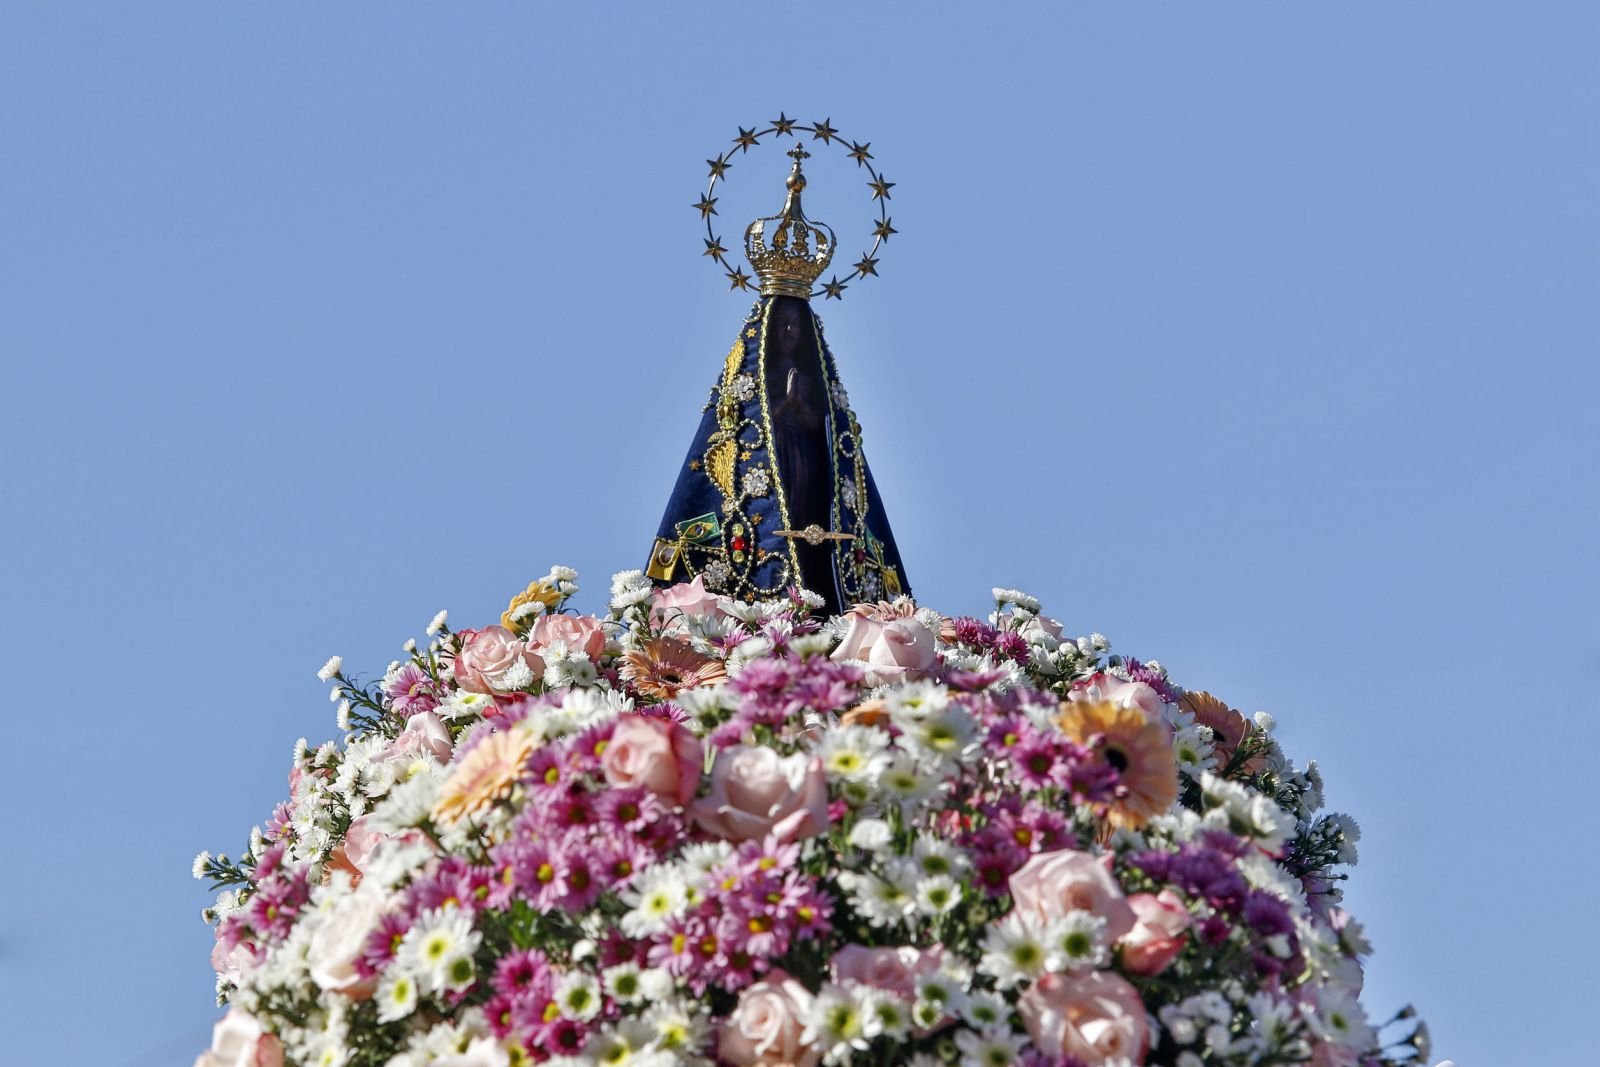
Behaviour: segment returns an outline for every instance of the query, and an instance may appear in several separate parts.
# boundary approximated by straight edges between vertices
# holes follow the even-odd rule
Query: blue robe
[[[806,300],[775,295],[757,301],[728,354],[663,516],[647,572],[660,585],[702,578],[707,589],[746,600],[779,596],[796,584],[821,595],[829,612],[911,592],[884,510],[861,447],[861,431],[823,337],[821,324]],[[816,546],[778,531],[801,531],[811,524],[852,537],[827,540]]]

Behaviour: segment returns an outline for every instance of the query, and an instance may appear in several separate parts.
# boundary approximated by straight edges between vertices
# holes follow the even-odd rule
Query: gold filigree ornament
[[[851,541],[855,539],[855,534],[824,530],[820,525],[813,523],[801,530],[778,530],[773,533],[779,537],[802,540],[813,546],[819,545],[826,541]]]
[[[843,291],[856,279],[878,275],[878,250],[896,231],[887,212],[892,186],[873,166],[869,142],[858,143],[841,138],[828,118],[816,123],[802,123],[781,114],[764,128],[740,129],[729,150],[706,162],[711,170],[706,191],[692,207],[699,211],[707,229],[703,254],[713,259],[724,272],[732,289],[759,290],[761,294],[842,299]],[[811,133],[810,143],[837,146],[870,175],[867,185],[877,209],[870,248],[842,279],[836,274],[819,286],[815,283],[833,260],[836,243],[832,228],[806,218],[801,208],[801,194],[806,184],[801,162],[811,156],[798,134]],[[745,250],[757,278],[730,264],[728,251],[714,230],[717,185],[732,167],[733,157],[759,145],[764,136],[795,138],[795,146],[787,153],[794,161],[786,185],[788,192],[783,209],[777,214],[751,222],[745,233]]]

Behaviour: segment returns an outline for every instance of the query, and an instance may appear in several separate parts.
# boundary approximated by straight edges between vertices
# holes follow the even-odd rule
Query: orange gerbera
[[[442,787],[432,813],[435,822],[452,823],[486,809],[510,793],[534,748],[533,738],[524,729],[514,729],[491,734],[478,743],[465,755]]]
[[[1169,809],[1178,797],[1178,779],[1171,738],[1164,723],[1150,721],[1138,707],[1122,707],[1110,702],[1068,702],[1063,703],[1057,721],[1062,730],[1080,744],[1093,746],[1118,770],[1125,793],[1109,805],[1108,818],[1113,827],[1136,829]]]
[[[668,637],[646,639],[638,649],[628,652],[622,659],[620,673],[643,695],[669,700],[681,690],[717,682],[727,677],[723,662],[697,652],[688,642]]]
[[[1245,716],[1208,692],[1184,692],[1179,702],[1180,709],[1194,714],[1196,723],[1212,728],[1217,774],[1225,771],[1250,727]],[[1264,769],[1265,762],[1262,756],[1256,755],[1244,761],[1234,772],[1234,777],[1249,777]]]
[[[841,716],[840,724],[844,726],[856,725],[871,726],[887,726],[890,718],[887,703],[880,698],[872,698],[852,707]]]

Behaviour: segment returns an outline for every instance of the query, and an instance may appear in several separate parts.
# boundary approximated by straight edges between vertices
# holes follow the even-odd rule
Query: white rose
[[[337,899],[325,916],[312,939],[307,956],[307,965],[311,977],[322,990],[353,995],[360,992],[364,980],[356,971],[355,964],[368,938],[387,910],[388,897],[379,890],[366,888],[373,883],[364,882],[362,887]]]

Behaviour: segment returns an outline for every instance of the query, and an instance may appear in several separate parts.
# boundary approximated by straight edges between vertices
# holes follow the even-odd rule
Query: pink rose
[[[689,810],[701,827],[721,839],[737,842],[761,839],[771,834],[784,843],[824,833],[829,824],[826,776],[819,758],[802,754],[781,757],[768,747],[737,745],[719,751],[712,768],[709,795],[694,801]]]
[[[653,593],[650,620],[651,626],[662,631],[668,629],[680,618],[700,619],[720,613],[720,598],[704,588],[702,576],[696,575],[692,581],[678,584]]]
[[[1072,974],[1047,974],[1036,982],[1019,998],[1017,1009],[1036,1049],[1052,1058],[1074,1056],[1087,1067],[1095,1067],[1113,1061],[1129,1061],[1140,1064],[1148,1050],[1150,1038],[1146,1011],[1137,990],[1126,980],[1110,972],[1091,970]]]
[[[1130,973],[1141,976],[1152,976],[1163,972],[1181,952],[1186,942],[1186,931],[1191,924],[1191,916],[1180,897],[1168,888],[1159,894],[1139,893],[1127,898],[1136,920],[1135,928],[1120,941],[1123,968]]]
[[[408,829],[398,834],[392,834],[372,827],[369,815],[364,815],[352,821],[347,830],[342,847],[344,864],[355,874],[353,882],[358,883],[378,849],[382,846],[392,841],[402,844],[416,844],[431,843],[426,835],[419,829]]]
[[[423,756],[442,764],[450,762],[453,750],[450,734],[440,717],[431,711],[412,715],[407,720],[404,730],[375,757],[378,762],[406,762]]]
[[[219,976],[235,984],[241,984],[244,971],[255,967],[257,954],[253,944],[247,941],[239,941],[230,947],[220,936],[214,945],[210,958],[213,968]]]
[[[1032,631],[1045,635],[1056,641],[1061,641],[1063,634],[1063,623],[1051,617],[1040,615],[1036,615],[1023,625],[1022,629],[1025,633]]]
[[[744,989],[734,1010],[718,1030],[718,1054],[721,1059],[740,1067],[815,1067],[820,1058],[820,1049],[801,1043],[814,995],[782,969],[773,968],[759,981]]]
[[[867,680],[869,684],[880,685],[921,678],[933,668],[937,659],[935,633],[913,617],[884,620],[863,613],[850,615],[850,627],[841,643],[830,656],[836,661],[857,660],[867,664]]]
[[[1357,1067],[1361,1061],[1360,1054],[1354,1050],[1331,1041],[1318,1041],[1313,1047],[1309,1067]],[[1447,1062],[1439,1064],[1439,1067],[1454,1067]]]
[[[556,640],[565,643],[569,650],[581,652],[597,665],[604,651],[606,642],[605,632],[599,621],[589,616],[572,616],[560,614],[546,614],[539,617],[534,623],[530,631],[527,643],[530,649],[541,654]]]
[[[1106,937],[1115,942],[1127,935],[1135,926],[1135,914],[1103,861],[1087,853],[1065,849],[1033,855],[1023,867],[1010,877],[1011,895],[1018,911],[1032,914],[1047,922],[1062,918],[1072,911],[1086,911],[1106,920]]]
[[[459,686],[470,691],[490,695],[518,690],[542,677],[545,666],[541,657],[511,631],[503,626],[494,625],[480,631],[462,631],[463,644],[455,659],[455,676]]]
[[[915,1000],[917,979],[937,971],[943,963],[944,951],[942,947],[923,949],[908,946],[873,948],[850,944],[837,951],[829,963],[834,982],[852,981],[865,986],[889,992],[909,1000]]]
[[[283,1067],[283,1048],[278,1038],[273,1034],[265,1031],[257,1019],[235,1006],[214,1027],[211,1049],[201,1054],[195,1062],[195,1067]]]
[[[697,790],[703,765],[703,748],[700,740],[682,726],[666,719],[639,715],[626,715],[620,719],[602,757],[602,767],[609,784],[621,787],[641,786],[680,805],[687,804]]]
[[[1164,703],[1158,693],[1146,683],[1128,681],[1103,672],[1099,672],[1073,683],[1067,697],[1068,701],[1087,702],[1095,699],[1089,691],[1092,687],[1099,690],[1099,699],[1126,708],[1137,708],[1145,714],[1147,720],[1154,723],[1165,724]]]

